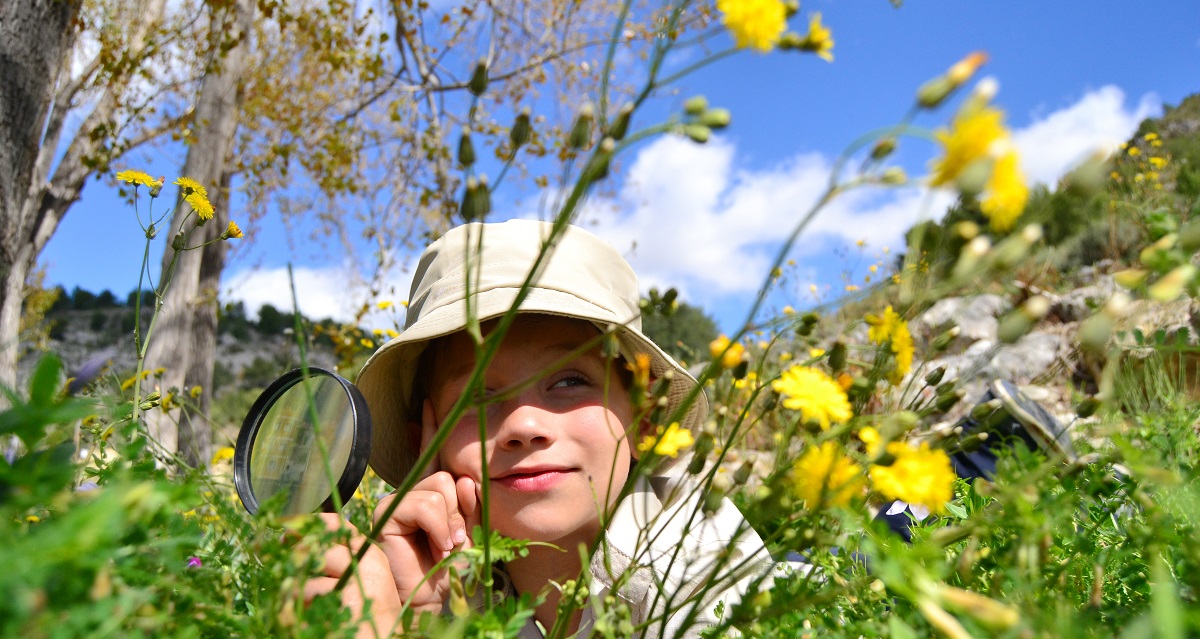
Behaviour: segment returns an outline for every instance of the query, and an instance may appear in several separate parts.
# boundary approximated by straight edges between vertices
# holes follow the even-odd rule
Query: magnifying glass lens
[[[249,478],[252,490],[259,503],[264,503],[282,494],[281,512],[286,515],[310,513],[318,509],[327,500],[346,468],[354,441],[354,412],[344,387],[331,376],[316,376],[303,379],[279,394],[263,418],[253,442],[249,463],[250,469]]]

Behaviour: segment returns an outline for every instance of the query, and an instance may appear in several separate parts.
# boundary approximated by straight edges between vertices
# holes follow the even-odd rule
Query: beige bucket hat
[[[474,223],[456,227],[428,247],[422,255],[413,280],[404,332],[381,347],[363,366],[356,383],[368,403],[374,425],[370,465],[380,477],[394,486],[401,484],[420,454],[420,427],[411,423],[414,383],[421,354],[431,340],[464,329],[467,319],[467,300],[479,321],[501,316],[510,309],[553,227],[550,223],[526,220],[516,220],[500,223]],[[698,383],[690,374],[641,332],[640,292],[634,271],[615,249],[584,229],[568,226],[560,236],[544,268],[520,306],[519,312],[549,314],[591,321],[602,330],[616,325],[621,354],[631,362],[637,353],[649,355],[652,375],[663,379],[668,370],[673,372],[666,397],[672,413]],[[707,414],[707,400],[701,392],[688,409],[680,425],[696,430]],[[470,291],[467,286],[468,266],[471,270]]]

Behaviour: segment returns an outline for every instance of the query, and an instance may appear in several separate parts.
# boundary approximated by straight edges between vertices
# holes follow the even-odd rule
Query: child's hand
[[[425,579],[435,564],[445,558],[456,548],[470,548],[470,531],[480,522],[478,484],[468,476],[456,479],[442,470],[433,474],[419,482],[402,500],[383,526],[378,542],[387,558],[400,600],[408,603],[413,610],[440,613],[450,591],[446,571],[441,570]],[[393,494],[381,500],[375,512],[377,521],[397,496]]]
[[[362,638],[388,636],[394,631],[402,604],[395,587],[387,558],[379,548],[372,546],[363,557],[353,577],[340,592],[343,604],[349,608],[356,619],[361,616],[364,600],[369,598],[372,602],[370,619],[360,619],[358,636]],[[320,513],[319,516],[329,530],[348,528],[351,532],[350,546],[336,545],[325,551],[324,558],[323,576],[309,579],[305,584],[304,592],[306,604],[317,596],[331,591],[350,566],[353,554],[357,552],[365,541],[364,536],[338,513]]]

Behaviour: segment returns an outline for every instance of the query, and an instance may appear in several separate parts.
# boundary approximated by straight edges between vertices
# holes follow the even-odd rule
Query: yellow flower
[[[970,110],[956,116],[949,131],[941,130],[934,134],[944,148],[944,156],[934,163],[931,186],[939,186],[953,182],[968,166],[975,162],[986,158],[993,143],[1008,138],[1008,132],[1003,125],[1003,114],[995,109],[984,107]]]
[[[785,351],[780,353],[779,358],[780,362],[786,362],[792,360],[792,353]]]
[[[792,490],[811,509],[824,505],[839,506],[843,505],[860,492],[864,484],[861,468],[842,452],[836,442],[828,441],[818,446],[811,444],[794,464],[789,474]]]
[[[861,429],[858,434],[859,439],[865,444],[868,457],[874,458],[878,456],[881,447],[882,441],[881,437],[877,430],[873,427],[868,426]]]
[[[203,391],[201,386],[197,385],[192,387],[190,391],[190,395],[193,399],[197,398],[201,395]]]
[[[855,292],[859,290],[859,287],[856,285],[850,284],[852,285],[846,285],[845,287],[845,291],[848,292]]]
[[[219,463],[232,459],[235,453],[234,448],[226,446],[228,447],[222,447],[215,451],[210,461],[210,466],[215,466]]]
[[[186,177],[180,177],[174,181],[174,184],[182,187],[185,197],[194,194],[198,194],[203,197],[207,198],[207,191],[200,183],[193,179]]]
[[[1135,157],[1141,154],[1140,148],[1136,147],[1132,147],[1128,150],[1128,154]]]
[[[399,336],[399,333],[393,329],[386,329],[385,333],[390,340]]]
[[[1029,192],[1024,175],[1020,170],[1018,157],[1016,151],[1009,151],[996,161],[986,188],[986,195],[980,205],[982,211],[989,219],[989,225],[995,231],[1006,231],[1012,228],[1027,204]]]
[[[377,303],[377,308],[381,310],[385,310],[390,308],[393,306],[393,302],[389,300],[385,300]]]
[[[823,59],[829,62],[833,61],[832,49],[834,45],[831,30],[821,24],[821,15],[818,11],[810,16],[809,31],[798,45],[800,49],[813,52]]]
[[[30,515],[26,516],[26,522],[32,524],[40,522],[40,517],[36,515]]]
[[[1158,133],[1151,132],[1144,135],[1143,138],[1146,141],[1153,141],[1159,138]]]
[[[649,355],[640,352],[635,354],[633,361],[626,363],[626,367],[632,374],[632,380],[635,387],[645,390],[649,388],[651,371],[650,366],[650,359]]]
[[[786,5],[780,0],[717,0],[716,7],[723,15],[723,23],[733,36],[739,49],[749,47],[762,52],[771,51],[777,44],[786,27]]]
[[[1157,156],[1153,156],[1148,158],[1148,162],[1152,165],[1157,169],[1161,169],[1167,164],[1167,160],[1165,158]]]
[[[787,305],[783,307],[782,311],[784,315],[791,315],[795,313],[795,309],[791,306]]]
[[[796,364],[783,373],[779,379],[772,382],[772,389],[784,396],[783,404],[786,408],[800,411],[805,421],[817,421],[823,429],[828,429],[832,423],[842,424],[848,421],[852,416],[852,410],[846,394],[842,387],[821,370]]]
[[[739,365],[743,359],[744,353],[744,347],[739,343],[731,343],[726,335],[721,334],[718,338],[709,343],[710,353],[714,360],[719,359],[721,367],[731,369]]]
[[[888,380],[894,385],[898,385],[911,368],[915,349],[907,323],[894,310],[890,304],[885,310],[882,316],[867,315],[865,319],[870,327],[868,331],[868,339],[878,345],[890,344],[895,360],[895,367],[888,372]]]
[[[117,180],[138,185],[144,185],[149,188],[153,188],[161,184],[147,173],[135,170],[125,170],[118,172],[115,176]]]
[[[934,512],[943,512],[946,504],[953,496],[953,484],[956,477],[947,454],[942,449],[930,449],[927,443],[922,443],[919,449],[905,443],[895,442],[887,445],[887,452],[895,457],[895,461],[889,466],[872,465],[869,473],[873,488],[886,498],[923,506]]]
[[[215,210],[203,192],[193,192],[184,198],[187,203],[193,208],[201,220],[206,221],[212,219]]]
[[[810,348],[809,353],[810,358],[814,359],[818,358],[822,356],[826,353],[825,349],[819,348],[813,347],[815,348]]]
[[[661,426],[657,428],[658,437],[646,435],[643,440],[638,446],[638,450],[642,452],[652,451],[659,456],[677,457],[680,450],[689,447],[695,442],[690,430],[681,427],[677,421],[667,427],[665,431]]]
[[[1155,139],[1150,142],[1151,147],[1157,148],[1162,146],[1162,141],[1158,139]]]
[[[222,239],[239,239],[243,237],[243,233],[238,225],[234,222],[230,221],[225,232],[221,235]]]
[[[360,339],[360,344],[365,348],[374,348],[374,342],[366,337]]]
[[[748,371],[746,376],[733,382],[735,389],[742,390],[748,387],[752,388],[756,387],[757,375],[754,371]]]

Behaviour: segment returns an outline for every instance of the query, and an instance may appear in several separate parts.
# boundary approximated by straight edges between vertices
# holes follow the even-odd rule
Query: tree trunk
[[[163,393],[174,386],[184,392],[193,385],[202,388],[200,407],[207,412],[208,401],[205,395],[210,394],[216,337],[216,290],[224,260],[224,243],[217,241],[204,249],[175,252],[169,246],[164,255],[162,280],[171,277],[155,331],[150,337],[146,368],[166,368],[162,379]],[[195,114],[195,142],[189,146],[182,174],[213,190],[214,218],[193,233],[187,244],[192,247],[219,237],[229,222],[227,185],[224,181],[238,123],[240,107],[239,85],[246,71],[246,55],[254,8],[252,0],[237,0],[234,22],[229,31],[238,43],[204,76],[197,99]],[[212,435],[204,416],[185,417],[176,409],[171,411],[153,411],[147,414],[149,434],[167,451],[181,453],[189,465],[206,463]],[[198,220],[180,197],[169,226],[164,229],[173,236],[182,226],[190,230]],[[174,272],[167,274],[174,259]]]
[[[37,254],[25,245],[31,221],[22,219],[21,212],[30,190],[44,130],[62,67],[62,61],[72,47],[74,36],[73,22],[81,4],[76,0],[5,0],[0,6],[0,226],[4,236],[0,243],[0,359],[0,383],[11,387],[15,384],[19,326],[25,278]]]

